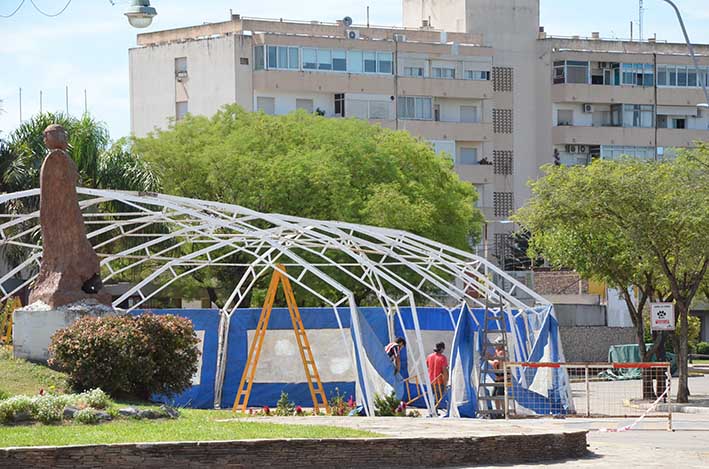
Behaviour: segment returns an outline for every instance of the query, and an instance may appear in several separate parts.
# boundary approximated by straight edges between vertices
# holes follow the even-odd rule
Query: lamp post
[[[125,13],[125,15],[128,19],[130,25],[136,28],[145,28],[151,25],[153,19],[157,14],[156,9],[150,6],[150,0],[132,0],[129,8]]]
[[[676,13],[678,19],[695,68],[696,69],[697,77],[701,84],[705,98],[705,103],[696,104],[698,108],[709,109],[709,92],[707,89],[706,76],[701,80],[701,73],[699,69],[698,61],[695,55],[693,46],[690,40],[679,10],[675,3],[671,0],[663,0],[667,3],[672,6]]]

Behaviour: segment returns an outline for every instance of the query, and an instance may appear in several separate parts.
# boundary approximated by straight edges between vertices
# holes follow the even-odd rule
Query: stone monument
[[[36,361],[46,361],[48,357],[47,349],[52,335],[56,330],[68,326],[81,316],[113,314],[110,295],[103,288],[100,273],[99,259],[88,240],[76,190],[78,175],[77,167],[67,153],[68,143],[66,132],[62,126],[53,123],[44,130],[44,140],[48,153],[42,165],[40,176],[40,219],[43,247],[40,271],[30,295],[29,306],[15,311],[13,339],[15,356]]]

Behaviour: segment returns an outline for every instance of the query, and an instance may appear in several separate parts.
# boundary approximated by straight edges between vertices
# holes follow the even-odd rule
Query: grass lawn
[[[67,424],[51,425],[0,426],[0,447],[27,446],[53,446],[87,444],[175,441],[207,441],[253,439],[304,438],[357,438],[382,436],[369,432],[337,427],[306,425],[286,425],[269,423],[268,418],[264,416],[264,422],[240,421],[218,422],[216,420],[231,418],[233,414],[229,411],[183,409],[180,418],[176,420],[122,420],[96,425]],[[304,419],[316,417],[296,417]]]
[[[22,394],[29,395],[36,395],[41,388],[48,390],[53,386],[58,392],[66,390],[67,386],[65,375],[54,371],[45,366],[38,365],[30,363],[24,360],[15,360],[12,356],[11,350],[7,347],[0,347],[0,391],[4,391],[12,395]]]
[[[382,436],[374,433],[344,428],[309,425],[288,425],[269,423],[267,417],[263,417],[263,422],[239,421],[217,422],[216,420],[230,419],[235,416],[228,410],[204,410],[182,409],[180,418],[173,420],[145,420],[123,419],[97,425],[86,425],[66,422],[62,424],[50,425],[37,424],[10,426],[0,426],[0,447],[27,446],[51,446],[87,444],[174,441],[204,441],[250,439],[306,438],[349,438]],[[48,391],[52,386],[58,391],[64,391],[67,387],[65,375],[40,365],[13,359],[9,349],[0,347],[0,390],[10,395],[37,395],[41,387]],[[125,406],[146,407],[132,403],[118,403],[118,407]],[[315,419],[318,417],[297,417]]]
[[[693,362],[691,363],[696,364],[700,364],[704,365],[709,364],[709,359],[696,359],[691,361]]]

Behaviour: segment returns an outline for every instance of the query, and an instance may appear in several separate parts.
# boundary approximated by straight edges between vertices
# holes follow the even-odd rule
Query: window
[[[331,50],[327,49],[317,49],[317,54],[318,70],[332,70],[332,54]]]
[[[664,65],[658,65],[657,70],[658,74],[657,79],[657,85],[660,86],[665,86],[668,84],[667,79],[667,69],[668,67]]]
[[[384,74],[391,74],[393,69],[392,53],[388,52],[377,52],[377,72]]]
[[[589,62],[580,61],[566,61],[566,83],[580,84],[584,84],[588,83]]]
[[[314,107],[312,99],[296,99],[296,110],[303,110],[309,113],[313,113],[313,107]]]
[[[554,61],[553,79],[553,83],[558,84],[564,83],[577,84],[589,84],[589,62],[585,61],[572,61]]]
[[[177,57],[179,58],[175,58],[175,73],[187,73],[187,58],[185,57]]]
[[[188,110],[188,102],[186,101],[182,101],[180,102],[176,102],[176,120],[182,120],[189,111]]]
[[[274,68],[278,68],[278,48],[275,46],[268,46],[267,51],[267,66],[269,69]]]
[[[295,47],[279,46],[267,46],[267,68],[272,69],[300,69],[299,56],[299,48]]]
[[[361,73],[363,70],[363,51],[350,50],[347,54],[348,54],[348,70],[353,73]]]
[[[300,69],[299,54],[300,49],[296,47],[289,47],[288,50],[289,60],[289,64],[288,68],[291,69]]]
[[[459,152],[456,164],[467,165],[473,165],[478,163],[477,154],[477,148],[473,148],[461,147]]]
[[[460,122],[469,123],[475,123],[479,122],[478,115],[478,108],[475,106],[460,106]]]
[[[390,107],[391,105],[389,101],[379,100],[349,99],[347,102],[347,115],[351,117],[355,117],[363,119],[377,119],[388,120],[390,117]]]
[[[687,81],[687,67],[685,66],[677,66],[676,70],[677,78],[677,86],[680,87],[686,87],[688,82]]]
[[[652,64],[630,64],[624,63],[621,65],[622,73],[622,80],[624,85],[649,86],[654,86],[654,68]]]
[[[414,77],[423,77],[424,75],[424,68],[422,67],[404,67],[404,71],[403,75],[405,76]]]
[[[469,80],[477,80],[486,81],[490,79],[490,71],[465,70],[464,75],[464,79]]]
[[[455,79],[455,68],[443,67],[432,67],[432,77],[437,78]]]
[[[565,82],[565,61],[554,61],[553,78],[553,84],[561,84]]]
[[[254,54],[255,70],[262,70],[265,68],[264,53],[264,46],[256,46],[254,49]]]
[[[345,117],[345,93],[339,93],[334,95],[334,112],[335,116]]]
[[[302,48],[303,65],[303,69],[317,69],[317,49],[311,48]]]
[[[428,120],[432,120],[432,98],[428,97],[399,97],[398,102],[398,111],[400,119]]]
[[[557,126],[573,126],[573,110],[569,110],[557,109]]]
[[[655,160],[655,147],[636,147],[628,146],[606,145],[601,145],[601,159],[617,160],[623,157],[629,157],[647,160]]]
[[[333,50],[332,55],[332,69],[335,71],[347,71],[347,64],[346,51],[342,50]]]
[[[652,105],[639,105],[627,104],[623,106],[623,127],[646,128],[650,128],[654,126],[654,120],[653,118],[654,110]]]
[[[272,115],[275,114],[275,98],[271,97],[257,97],[257,111],[262,111],[263,113]]]
[[[249,58],[247,57],[240,57],[240,65],[249,65]]]
[[[365,73],[377,73],[377,63],[376,52],[363,52],[364,70]]]

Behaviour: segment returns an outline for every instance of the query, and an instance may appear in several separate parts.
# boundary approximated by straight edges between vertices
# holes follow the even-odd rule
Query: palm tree
[[[80,118],[71,117],[60,113],[44,113],[35,116],[10,133],[6,141],[0,140],[0,192],[16,192],[39,187],[40,169],[47,152],[43,140],[43,131],[50,124],[60,124],[66,129],[69,139],[69,155],[75,161],[79,174],[81,186],[90,188],[154,192],[160,190],[160,183],[156,174],[144,160],[132,154],[126,140],[120,140],[112,145],[109,133],[104,124],[87,115]],[[23,198],[13,204],[0,205],[0,213],[29,213],[39,209],[39,197]],[[2,254],[12,266],[26,255],[23,251],[6,246]],[[39,230],[33,230],[23,242],[36,243],[39,237]],[[113,207],[108,203],[103,209],[110,213]],[[28,227],[18,225],[15,229],[20,232]]]
[[[86,115],[79,119],[58,113],[45,113],[36,116],[24,123],[8,136],[9,156],[0,161],[0,178],[5,191],[19,191],[39,187],[39,174],[46,152],[43,141],[43,131],[49,125],[55,123],[64,126],[69,137],[69,154],[76,164],[80,175],[80,184],[85,187],[122,190],[157,191],[160,185],[156,175],[143,160],[131,154],[124,140],[112,145],[108,131],[105,125]]]

